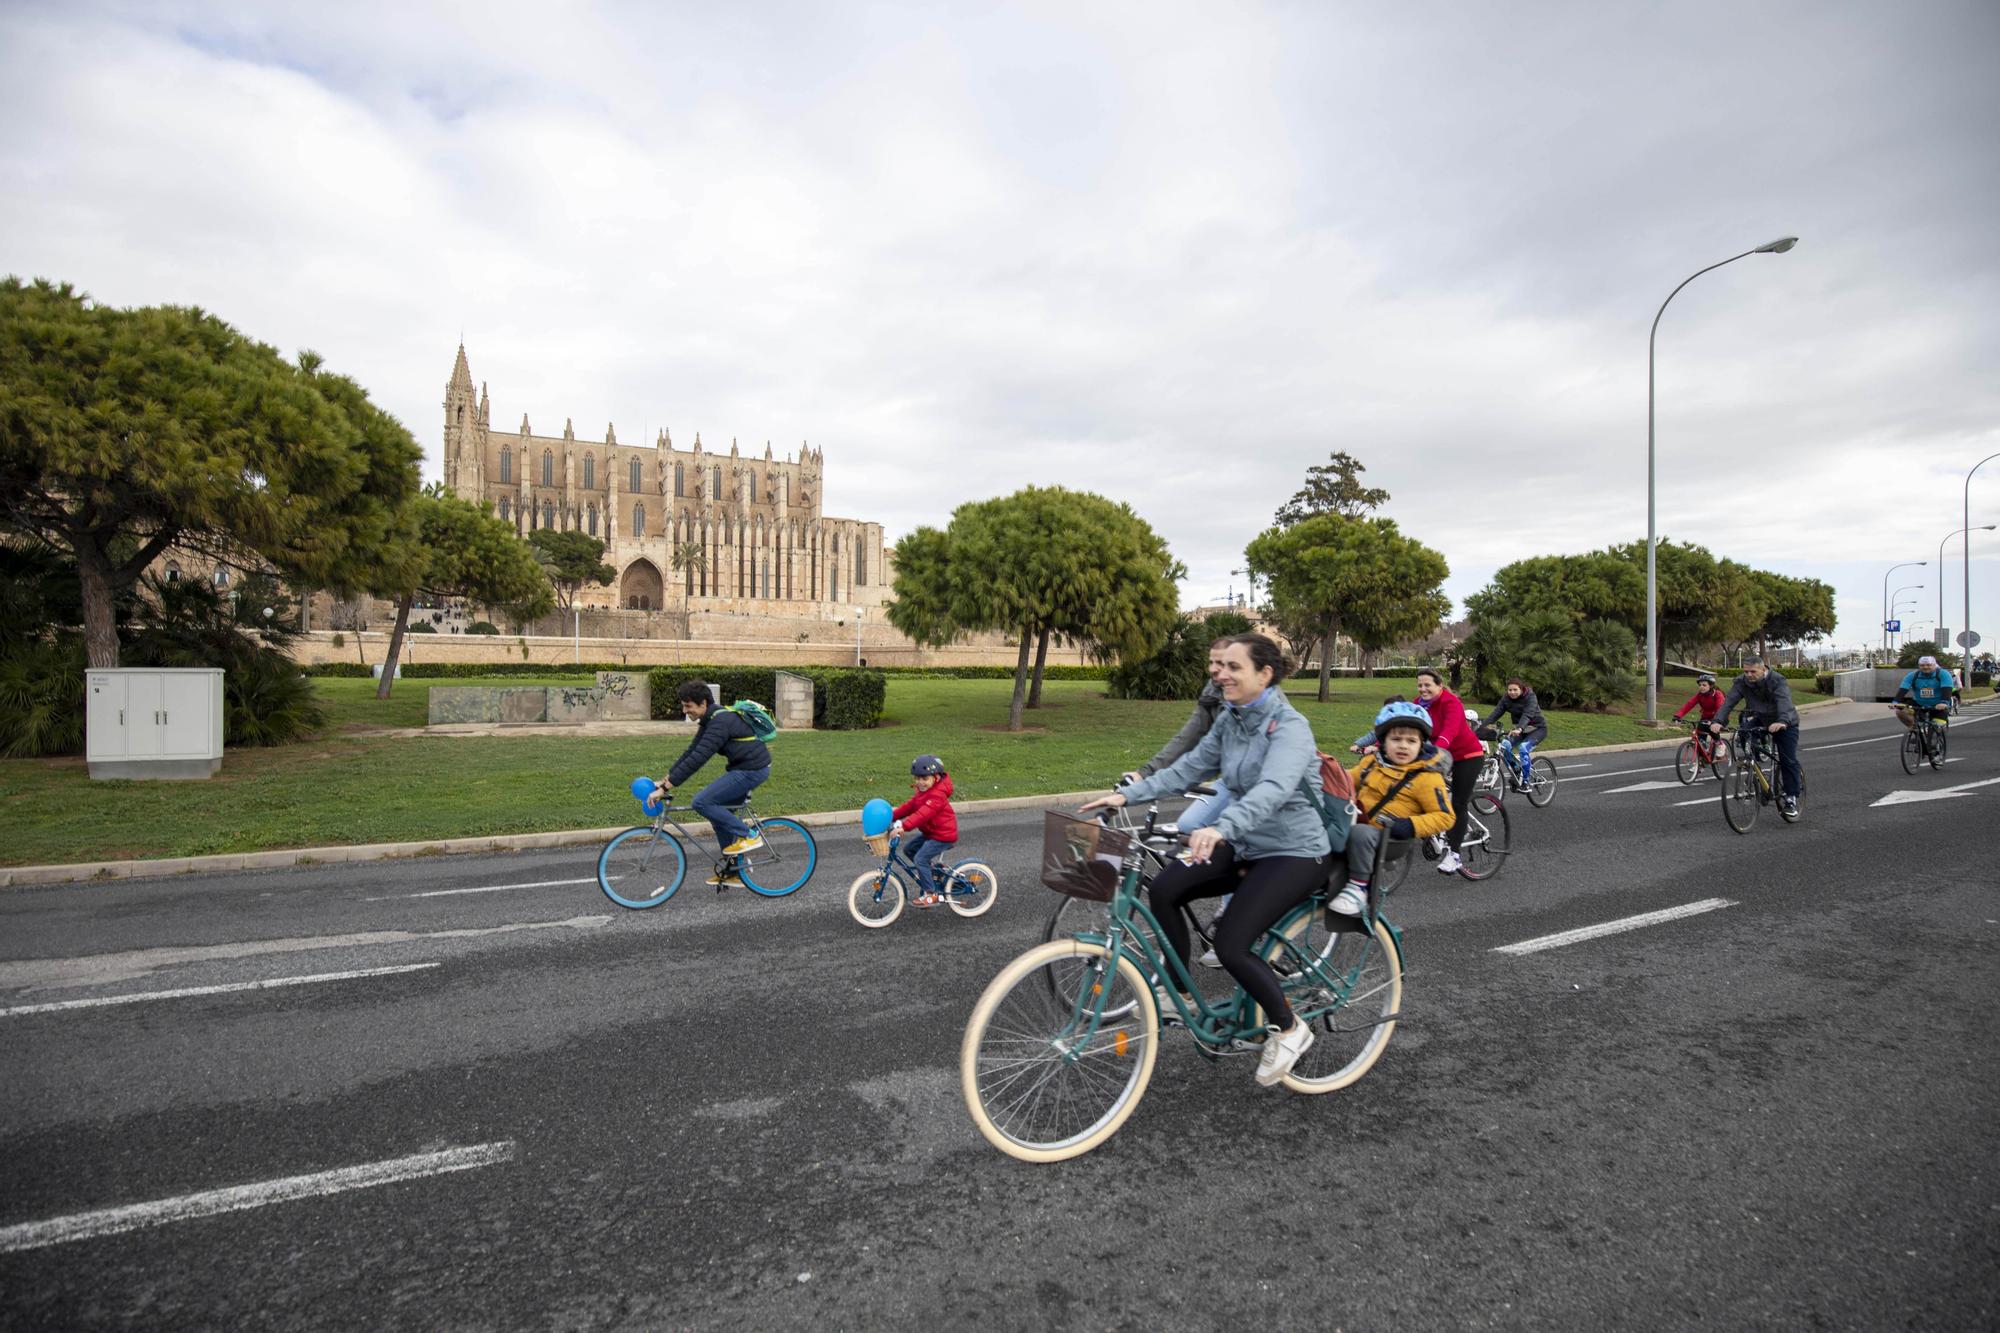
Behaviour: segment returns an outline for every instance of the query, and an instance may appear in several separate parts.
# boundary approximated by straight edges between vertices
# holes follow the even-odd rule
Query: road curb
[[[370,844],[341,845],[184,857],[0,868],[0,888],[8,888],[367,861],[488,852],[530,850],[603,842],[627,825],[611,827]],[[1080,802],[1104,791],[1096,790],[986,799],[957,803],[961,813],[1014,810]],[[1651,750],[1677,746],[1686,736],[1677,732],[1661,739],[1557,750],[1546,748],[1537,751],[1552,758]],[[842,810],[789,816],[810,827],[835,827],[859,822],[858,810]],[[1797,706],[1803,711],[1849,701],[1819,700]]]

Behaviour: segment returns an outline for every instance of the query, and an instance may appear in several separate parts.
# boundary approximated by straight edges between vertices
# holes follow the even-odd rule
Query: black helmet
[[[1703,673],[1697,677],[1697,687],[1706,684],[1712,686],[1717,685],[1717,679],[1713,674]]]
[[[923,755],[915,759],[911,765],[911,774],[916,777],[929,776],[939,776],[945,774],[945,766],[939,757],[932,755]]]

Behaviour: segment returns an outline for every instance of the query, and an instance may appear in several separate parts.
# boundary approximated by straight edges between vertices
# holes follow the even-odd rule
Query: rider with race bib
[[[1169,945],[1185,967],[1191,946],[1181,906],[1190,900],[1234,892],[1233,904],[1216,926],[1215,945],[1221,964],[1262,1009],[1271,1027],[1255,1077],[1262,1086],[1275,1086],[1313,1042],[1312,1032],[1293,1013],[1276,974],[1252,949],[1265,930],[1328,882],[1330,846],[1323,820],[1307,784],[1318,782],[1319,760],[1309,722],[1288,701],[1279,685],[1286,671],[1278,645],[1264,635],[1248,634],[1232,638],[1224,648],[1217,680],[1225,705],[1197,747],[1163,770],[1082,806],[1083,814],[1176,793],[1203,776],[1218,772],[1234,798],[1212,826],[1188,834],[1188,848],[1153,879],[1150,891],[1152,911]],[[1178,1012],[1162,992],[1159,1005],[1163,1017]]]
[[[1534,691],[1516,676],[1506,681],[1503,697],[1481,725],[1491,728],[1504,713],[1513,725],[1508,735],[1514,739],[1514,772],[1508,776],[1516,790],[1527,791],[1531,772],[1533,746],[1548,738],[1549,728]]]
[[[1948,716],[1950,700],[1959,693],[1955,677],[1951,672],[1941,669],[1937,657],[1928,654],[1919,658],[1918,668],[1906,674],[1900,683],[1892,706],[1907,727],[1913,724],[1911,717],[1902,711],[1907,706],[1913,706],[1915,710],[1935,721],[1942,721]]]
[[[1780,772],[1783,809],[1787,815],[1796,817],[1803,784],[1798,735],[1799,718],[1786,679],[1759,659],[1749,660],[1726,694],[1710,727],[1712,734],[1720,735],[1732,710],[1739,702],[1743,704],[1743,726],[1761,726],[1767,730],[1777,753]]]

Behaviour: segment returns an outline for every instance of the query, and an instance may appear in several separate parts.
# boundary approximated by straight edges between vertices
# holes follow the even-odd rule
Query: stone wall
[[[730,665],[801,665],[852,666],[855,660],[854,645],[746,640],[649,640],[645,639],[458,635],[406,635],[402,663],[534,663],[561,670],[575,663],[615,663],[636,668],[683,663]],[[1003,645],[955,645],[940,649],[921,648],[893,633],[874,639],[864,626],[863,660],[877,666],[1015,665],[1017,649]],[[304,664],[359,661],[377,665],[383,661],[389,637],[387,631],[344,631],[340,646],[333,645],[333,632],[313,631],[300,636],[293,645],[294,659]],[[1051,651],[1050,663],[1072,662],[1076,654]]]

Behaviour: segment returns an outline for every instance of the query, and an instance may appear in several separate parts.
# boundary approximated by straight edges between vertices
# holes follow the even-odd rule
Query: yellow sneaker
[[[731,888],[744,887],[744,882],[737,872],[732,871],[727,873],[716,873],[709,876],[706,882],[720,892]]]
[[[730,856],[739,856],[762,847],[765,842],[760,836],[753,834],[723,848],[723,854]]]

